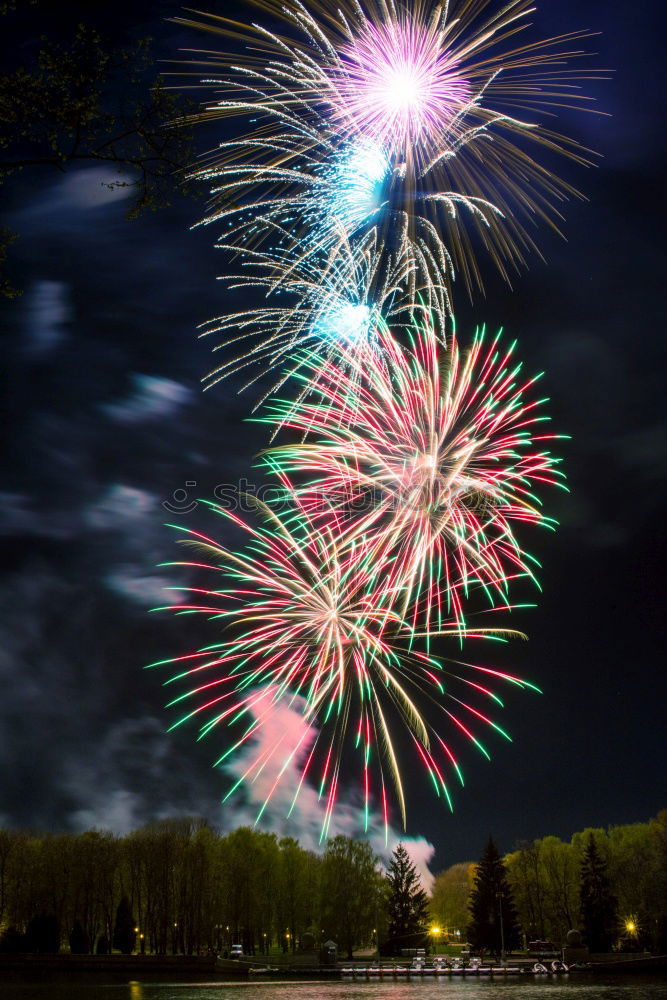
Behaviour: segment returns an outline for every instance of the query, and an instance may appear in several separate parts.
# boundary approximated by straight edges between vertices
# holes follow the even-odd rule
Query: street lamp
[[[504,935],[503,912],[502,908],[503,892],[497,892],[496,896],[499,902],[500,927],[501,937],[501,964],[505,965],[505,948]]]
[[[430,933],[434,940],[434,953],[437,954],[437,947],[438,937],[441,932],[440,926],[434,925],[430,929],[429,933]]]

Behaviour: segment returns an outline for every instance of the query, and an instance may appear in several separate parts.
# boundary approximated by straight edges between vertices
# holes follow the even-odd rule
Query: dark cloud
[[[133,390],[126,398],[116,402],[101,405],[103,412],[111,419],[122,424],[133,424],[148,420],[167,420],[177,418],[177,410],[191,400],[191,391],[173,380],[153,375],[134,374],[132,378]]]

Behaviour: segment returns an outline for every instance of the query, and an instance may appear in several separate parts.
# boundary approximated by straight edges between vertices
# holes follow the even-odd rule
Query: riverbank
[[[218,959],[214,956],[167,956],[141,955],[123,956],[18,954],[0,956],[0,983],[22,983],[57,982],[111,984],[173,982],[228,982],[267,979],[277,980],[337,980],[342,977],[363,980],[421,979],[425,976],[416,969],[407,975],[405,963],[385,961],[381,963],[365,961],[340,962],[335,966],[318,966],[311,960],[294,963],[292,955],[279,963],[271,961]],[[598,955],[596,960],[576,974],[603,975],[612,971],[626,976],[667,973],[667,956],[615,957]],[[535,960],[518,960],[510,964],[528,974]],[[459,969],[455,974],[470,979],[490,970],[480,971]],[[448,974],[443,970],[436,975],[431,968],[424,970],[427,978],[445,978]],[[493,978],[504,978],[502,966],[493,970]]]
[[[197,956],[111,955],[107,956],[60,954],[16,954],[12,955],[0,955],[0,981],[29,981],[60,980],[90,982],[126,983],[130,981],[186,981],[209,980],[216,977],[216,956]]]

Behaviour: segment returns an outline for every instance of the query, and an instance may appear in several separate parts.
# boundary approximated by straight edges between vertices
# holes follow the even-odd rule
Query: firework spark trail
[[[296,475],[301,505],[328,520],[332,506],[348,518],[341,523],[344,535],[368,546],[369,556],[387,568],[404,614],[410,604],[413,628],[435,629],[444,616],[466,626],[464,601],[477,586],[495,605],[507,603],[510,580],[534,576],[536,561],[522,549],[512,525],[537,524],[552,528],[556,523],[542,512],[535,487],[564,484],[558,461],[543,445],[560,437],[540,430],[548,418],[539,411],[545,400],[532,397],[538,378],[524,378],[513,356],[514,344],[503,345],[500,334],[488,339],[478,331],[468,352],[463,354],[454,335],[444,351],[428,326],[415,325],[410,348],[400,346],[386,328],[378,328],[374,356],[357,345],[339,344],[339,357],[322,364],[319,356],[304,362],[300,375],[309,390],[295,401],[272,401],[263,420],[299,432],[300,442],[277,445],[265,453],[265,460],[278,475]]]
[[[330,525],[319,527],[300,508],[280,517],[257,501],[263,522],[257,529],[230,512],[210,503],[210,508],[243,530],[250,542],[239,554],[196,532],[184,529],[188,543],[206,554],[208,560],[175,564],[215,573],[219,587],[189,589],[189,599],[168,606],[179,614],[200,614],[231,626],[232,635],[195,653],[161,662],[177,668],[167,683],[187,687],[168,704],[186,709],[173,726],[200,718],[200,738],[215,730],[229,730],[229,745],[215,763],[219,764],[255,739],[278,705],[299,706],[309,732],[319,727],[301,771],[301,782],[318,768],[320,796],[325,802],[323,833],[328,829],[337,794],[343,752],[350,742],[360,754],[365,815],[372,809],[373,777],[377,778],[378,800],[384,800],[387,776],[392,779],[405,823],[405,802],[399,752],[393,730],[397,718],[403,721],[438,793],[452,806],[445,769],[462,778],[454,753],[433,727],[433,710],[437,710],[488,756],[488,752],[473,730],[483,724],[509,738],[503,729],[473,702],[480,698],[502,705],[502,700],[483,683],[492,675],[521,687],[534,687],[517,677],[454,659],[444,661],[406,647],[403,638],[410,631],[393,606],[390,587],[359,546],[334,534]],[[257,780],[273,753],[283,762],[275,783],[303,752],[304,733],[294,746],[283,735],[253,758],[234,788]],[[474,626],[467,630],[466,639],[503,639],[520,634],[508,629]],[[461,639],[460,626],[445,624],[437,633]]]
[[[231,164],[225,169],[226,183],[214,190],[224,199],[222,209],[204,222],[216,219],[227,226],[216,246],[241,256],[244,272],[225,277],[231,287],[256,288],[273,297],[275,305],[217,319],[207,326],[215,333],[239,329],[244,340],[254,336],[257,342],[252,357],[239,366],[236,358],[225,367],[235,371],[254,362],[271,368],[279,364],[287,347],[283,338],[280,351],[269,350],[285,328],[292,332],[291,343],[297,346],[317,335],[317,324],[302,321],[313,307],[312,285],[307,276],[316,274],[325,300],[333,294],[340,296],[359,284],[365,271],[365,293],[381,311],[389,290],[398,309],[413,312],[423,306],[451,314],[450,284],[454,266],[451,255],[431,219],[405,211],[405,164],[392,168],[383,147],[361,140],[342,142],[334,133],[328,147],[319,135],[319,159],[309,158],[300,170],[271,168],[270,173]],[[485,226],[502,211],[486,200],[452,192],[440,192],[432,197],[452,220],[462,212],[473,215]],[[239,179],[245,183],[284,182],[281,196],[252,205],[229,206]],[[267,322],[275,324],[278,332],[265,339]],[[286,303],[275,303],[276,292],[289,295]],[[298,335],[294,332],[295,314],[301,320]],[[219,369],[210,376],[215,380],[221,375]]]
[[[324,360],[336,355],[338,343],[374,344],[376,328],[400,317],[404,310],[402,289],[412,278],[415,267],[414,258],[404,253],[389,259],[381,254],[371,234],[362,248],[352,248],[346,240],[340,240],[326,260],[304,257],[294,260],[287,253],[253,254],[253,262],[266,273],[252,278],[251,283],[261,288],[272,304],[218,317],[203,324],[201,336],[223,335],[223,343],[213,350],[237,345],[241,353],[229,357],[212,371],[205,381],[207,388],[215,385],[232,372],[248,372],[246,386],[254,383],[268,368],[280,374],[256,405],[286,382],[298,369],[297,352],[306,345]],[[424,302],[414,309],[415,313],[425,311],[439,318],[441,331],[446,329],[445,288],[432,283],[419,290]]]

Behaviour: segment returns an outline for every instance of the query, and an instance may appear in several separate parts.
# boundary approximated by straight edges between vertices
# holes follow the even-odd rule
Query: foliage
[[[0,297],[12,299],[18,296],[20,292],[8,277],[3,273],[5,265],[7,261],[9,248],[17,238],[17,234],[4,226],[0,226]]]
[[[508,951],[518,946],[520,937],[513,897],[505,866],[493,840],[490,836],[476,869],[473,890],[470,900],[471,921],[468,930],[469,941],[476,948],[500,955],[503,947]]]
[[[165,88],[153,70],[155,58],[151,50],[151,38],[143,38],[130,48],[113,48],[92,24],[78,24],[68,36],[58,40],[42,37],[36,50],[16,31],[13,46],[25,62],[0,72],[0,183],[18,172],[68,169],[87,164],[107,164],[116,170],[117,178],[108,185],[132,188],[133,197],[128,214],[131,219],[143,211],[168,205],[175,192],[188,190],[185,169],[191,161],[191,133],[175,122],[190,106]],[[4,229],[0,231],[0,268],[15,234]],[[9,279],[0,277],[0,294],[11,297],[18,293]],[[12,34],[12,5],[5,5],[0,14],[8,15],[10,23],[3,25],[8,35]],[[36,184],[42,173],[35,173]]]
[[[317,857],[311,853],[304,851],[293,838],[283,838],[279,843],[279,857],[277,873],[277,891],[275,899],[276,909],[275,913],[277,926],[282,930],[280,943],[283,951],[296,951],[299,938],[302,933],[307,933],[309,928],[316,932],[319,917],[317,907]]]
[[[521,925],[528,939],[552,940],[559,947],[565,944],[565,936],[570,929],[578,927],[579,899],[579,858],[575,850],[555,837],[550,836],[524,845],[506,859],[509,878]]]
[[[435,876],[430,903],[430,913],[432,921],[448,935],[460,931],[464,936],[469,918],[469,899],[473,887],[475,867],[471,861],[451,865],[447,870]]]
[[[393,854],[385,877],[388,889],[388,938],[415,933],[425,929],[428,909],[428,897],[422,886],[420,877],[403,844],[399,843]]]
[[[552,836],[524,844],[505,859],[521,925],[528,938],[550,939],[558,946],[564,945],[568,929],[581,927],[580,898],[580,874],[584,853],[591,836],[606,865],[611,891],[618,903],[619,931],[630,920],[636,927],[637,946],[662,953],[667,943],[667,812],[663,811],[650,822],[611,827],[608,831],[587,829],[574,835],[569,843]]]
[[[379,860],[374,854],[369,844],[340,835],[329,841],[322,860],[321,889],[321,907],[323,932],[326,937],[335,940],[341,951],[345,951],[348,958],[352,958],[355,943],[367,943],[372,940],[373,928],[377,928],[378,912],[383,902],[383,880],[378,871]]]

